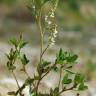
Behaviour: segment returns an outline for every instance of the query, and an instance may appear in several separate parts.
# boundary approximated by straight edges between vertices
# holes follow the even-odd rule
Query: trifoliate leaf
[[[66,75],[63,77],[62,83],[65,84],[70,84],[72,81],[72,79],[69,79],[68,74],[64,74]]]
[[[71,63],[75,63],[76,59],[77,61],[78,56],[76,55],[71,55],[70,57],[70,55],[66,58],[67,62]]]
[[[10,40],[11,44],[13,44],[16,48],[18,45],[18,41],[14,38]]]
[[[32,78],[27,78],[25,81],[25,85],[28,85],[33,83],[34,79]]]
[[[65,55],[61,47],[58,54],[57,52],[57,57],[56,55],[57,59],[56,57],[56,63],[61,64],[63,64],[65,59]]]
[[[60,69],[56,66],[52,69],[56,72],[60,71],[58,70]]]
[[[84,80],[84,76],[81,74],[77,73],[75,76],[75,77],[74,81],[78,84],[83,82]]]
[[[48,61],[44,61],[43,59],[42,64],[43,66],[47,66],[51,64],[52,63]]]
[[[12,71],[16,69],[16,65],[15,67],[12,63],[11,65],[10,62],[7,62],[7,66],[8,70],[12,70]]]
[[[81,91],[88,89],[88,86],[85,86],[83,81],[79,86],[78,90],[82,90]]]
[[[20,58],[23,65],[27,65],[29,62],[29,61],[24,53]]]
[[[22,40],[19,42],[19,47],[20,49],[24,47],[29,43],[27,42],[26,42]]]

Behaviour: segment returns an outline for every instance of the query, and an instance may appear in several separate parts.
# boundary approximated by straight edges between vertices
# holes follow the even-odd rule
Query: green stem
[[[30,77],[27,71],[25,66],[23,66],[23,71],[26,75],[29,79]]]
[[[42,62],[42,58],[43,46],[43,33],[41,21],[42,17],[42,7],[39,12],[39,14],[37,18],[37,24],[40,34],[40,59],[39,64],[43,63]],[[36,87],[36,95],[37,95],[39,83],[40,83],[40,80],[38,80]],[[38,66],[39,66],[39,65],[38,64]],[[41,76],[40,75],[40,77],[41,77]]]
[[[67,91],[72,90],[76,87],[76,84],[73,84],[73,86],[67,89],[64,87],[64,89],[63,89],[59,92],[60,96],[63,92]]]
[[[62,66],[60,69],[60,73],[59,82],[58,87],[60,88],[61,79],[62,73]]]
[[[17,84],[18,88],[20,88],[19,84],[14,72],[12,70],[13,77],[14,77]]]
[[[14,72],[13,70],[12,72],[13,76],[17,84],[19,90],[20,88],[18,81]],[[21,92],[22,91],[19,91],[19,95],[22,96],[23,96]]]
[[[41,19],[41,14],[42,8],[39,12],[39,15],[37,19],[37,23],[40,33],[40,64],[42,60],[42,59],[41,55],[43,50],[43,33],[41,21],[42,17]]]
[[[47,46],[43,51],[41,55],[41,59],[42,58],[44,54],[49,47],[49,43]]]

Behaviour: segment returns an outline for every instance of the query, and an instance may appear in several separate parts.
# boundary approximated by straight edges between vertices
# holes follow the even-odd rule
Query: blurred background
[[[58,25],[58,36],[56,40],[56,45],[50,49],[49,50],[47,55],[45,55],[45,58],[49,58],[47,59],[52,60],[55,58],[56,50],[59,50],[60,47],[63,47],[64,50],[73,52],[79,55],[78,62],[75,69],[78,70],[84,74],[85,74],[89,88],[87,92],[83,92],[81,96],[96,96],[96,0],[60,0],[58,8],[56,14],[57,21],[56,21]],[[22,51],[24,51],[27,55],[30,60],[30,63],[27,71],[33,75],[35,70],[37,61],[38,61],[39,47],[39,35],[37,31],[36,30],[36,25],[34,21],[34,19],[31,15],[31,14],[27,8],[26,5],[27,0],[0,0],[0,96],[8,96],[7,93],[9,91],[13,91],[11,90],[16,89],[16,85],[14,79],[6,67],[7,57],[6,59],[5,53],[8,53],[11,47],[8,41],[11,38],[20,36],[19,35],[21,31],[23,34],[24,39],[29,42],[28,46],[23,49]],[[51,76],[48,81],[43,84],[42,87],[50,86],[55,85],[54,81]],[[20,82],[21,85],[23,81],[25,77],[25,75],[24,74],[18,75],[19,71],[19,69],[16,73],[17,77]],[[72,93],[65,93],[68,94],[63,96],[66,96],[76,96]],[[58,78],[57,74],[55,78]],[[46,44],[46,39],[45,41],[45,46]],[[46,38],[48,37],[46,34]]]

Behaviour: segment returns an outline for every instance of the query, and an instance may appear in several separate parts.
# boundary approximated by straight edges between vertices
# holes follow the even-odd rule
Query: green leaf
[[[6,54],[7,59],[10,60],[10,58],[9,54]]]
[[[8,91],[8,95],[10,95],[15,96],[15,92],[13,91],[9,92]]]
[[[20,58],[22,63],[24,66],[28,64],[29,62],[29,60],[27,58],[25,54],[23,54]]]
[[[10,40],[11,44],[13,44],[16,48],[18,45],[18,40],[17,42],[16,38],[14,38]]]
[[[43,59],[42,64],[43,66],[47,66],[51,64],[51,62],[45,61]]]
[[[7,66],[8,70],[12,70],[12,71],[16,69],[16,66],[15,66],[9,62],[7,62]]]
[[[67,60],[67,62],[71,63],[75,63],[76,59],[77,61],[78,56],[76,55],[71,55],[70,57],[70,55],[66,58]]]
[[[25,84],[26,86],[31,84],[35,81],[34,80],[33,78],[28,78],[25,80]]]
[[[60,69],[56,66],[52,69],[56,72],[60,71],[58,70]]]
[[[72,83],[72,79],[70,79],[68,78],[68,74],[64,74],[66,75],[63,77],[62,83],[64,84],[68,84]]]
[[[49,67],[47,67],[45,68],[44,69],[43,73],[49,72],[47,71],[51,68]]]
[[[59,96],[59,88],[57,86],[54,90],[53,94],[55,94],[52,96]]]
[[[56,57],[56,63],[59,64],[63,64],[65,59],[65,55],[61,47],[58,54],[57,52],[57,57],[56,55],[57,59]]]
[[[88,86],[85,86],[83,81],[79,86],[78,90],[82,90],[81,91],[88,89]]]
[[[84,76],[81,74],[77,73],[75,76],[74,80],[76,84],[78,84],[84,82]]]
[[[19,47],[20,49],[24,47],[28,44],[28,42],[24,42],[22,39],[19,43]]]
[[[59,64],[64,64],[64,61],[68,62],[66,63],[71,63],[71,64],[76,62],[76,61],[78,57],[76,54],[71,54],[67,52],[64,52],[61,47],[58,54],[57,53],[56,63]]]

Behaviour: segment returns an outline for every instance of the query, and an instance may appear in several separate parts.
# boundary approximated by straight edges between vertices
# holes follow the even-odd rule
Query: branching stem
[[[13,70],[12,72],[13,76],[17,84],[18,88],[19,90],[20,88],[20,86],[15,74]],[[23,96],[21,91],[18,92],[20,96]]]

